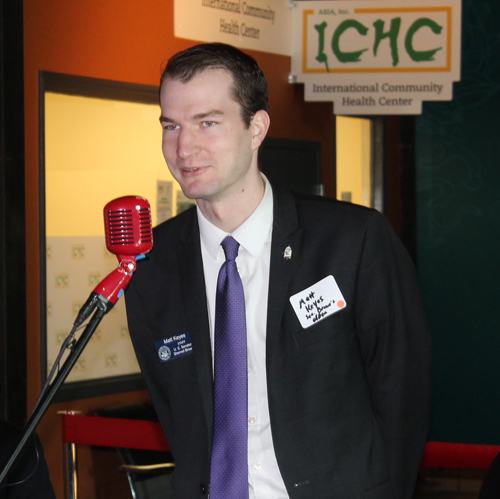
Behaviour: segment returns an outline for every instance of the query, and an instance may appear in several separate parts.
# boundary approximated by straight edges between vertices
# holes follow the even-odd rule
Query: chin
[[[206,193],[204,189],[199,189],[180,186],[184,195],[188,198],[193,200],[198,199],[205,197]]]
[[[195,199],[200,196],[198,194],[195,190],[191,189],[188,189],[181,186],[181,189],[184,195],[185,196],[190,199]]]
[[[204,184],[205,185],[198,184],[198,185],[194,184],[190,186],[181,186],[183,192],[185,196],[191,199],[204,199],[211,198],[214,194],[215,189],[211,186]]]

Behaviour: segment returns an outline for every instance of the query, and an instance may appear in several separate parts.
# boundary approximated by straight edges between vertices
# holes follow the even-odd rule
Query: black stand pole
[[[7,463],[0,476],[0,484],[1,484],[20,453],[23,449],[28,439],[33,433],[49,406],[53,398],[65,380],[90,339],[92,335],[104,316],[111,308],[101,301],[97,301],[97,309],[77,341],[72,347],[69,355],[52,383],[41,397],[38,402],[24,428],[20,442]]]

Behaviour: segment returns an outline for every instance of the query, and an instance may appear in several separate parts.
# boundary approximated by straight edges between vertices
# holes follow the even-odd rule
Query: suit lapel
[[[300,255],[302,230],[299,226],[295,201],[292,195],[288,192],[273,186],[273,227],[271,249],[268,307],[267,315],[266,360],[267,371],[270,372],[270,364],[274,354],[281,330],[281,324],[283,313],[289,297],[289,288],[291,280],[296,270]],[[291,248],[291,258],[285,258],[284,253],[287,247]]]
[[[191,335],[196,364],[198,382],[206,419],[210,448],[211,444],[213,424],[213,380],[212,359],[206,293],[196,211],[193,209],[193,215],[180,239],[178,250],[178,258],[182,281],[182,299],[186,309],[187,321]],[[299,226],[295,201],[291,194],[273,185],[273,228],[271,248],[268,308],[267,317],[266,356],[267,371],[274,354],[281,330],[281,322],[284,310],[289,298],[289,287],[300,257],[300,253],[302,230]],[[284,252],[289,245],[292,251],[292,258],[288,259],[284,258]]]
[[[195,357],[198,382],[206,418],[210,448],[211,444],[213,420],[213,383],[212,360],[206,292],[201,253],[199,230],[197,220],[196,212],[194,209],[190,224],[187,224],[185,232],[181,238],[181,243],[178,249],[178,254],[182,283],[182,299],[185,306],[186,314],[193,345],[193,353]]]

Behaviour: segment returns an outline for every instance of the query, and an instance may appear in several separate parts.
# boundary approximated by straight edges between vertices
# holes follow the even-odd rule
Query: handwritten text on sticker
[[[333,276],[329,275],[308,288],[290,297],[290,302],[301,324],[304,329],[309,327],[346,307],[346,302]]]

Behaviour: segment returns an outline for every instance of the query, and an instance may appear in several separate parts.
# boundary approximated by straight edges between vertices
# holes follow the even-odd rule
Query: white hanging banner
[[[290,0],[174,0],[174,33],[176,37],[205,42],[224,42],[242,48],[290,56],[290,31],[291,19]]]
[[[305,101],[333,101],[335,114],[348,115],[421,114],[422,101],[452,100],[452,83],[460,80],[461,17],[461,0],[391,0],[335,1],[298,1],[293,3],[292,16],[292,40],[291,81],[305,83]]]

